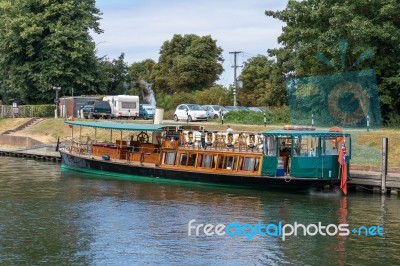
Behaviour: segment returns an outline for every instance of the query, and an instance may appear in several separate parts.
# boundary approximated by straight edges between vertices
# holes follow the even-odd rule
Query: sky
[[[228,52],[241,51],[237,58],[238,65],[259,54],[266,55],[268,49],[279,47],[277,39],[282,32],[283,23],[278,20],[265,16],[265,10],[281,10],[285,8],[287,0],[165,0],[96,0],[96,6],[102,12],[100,26],[105,32],[99,35],[91,34],[94,39],[99,57],[106,56],[110,59],[116,59],[121,53],[125,53],[125,60],[129,65],[135,62],[139,62],[149,58],[158,61],[160,48],[165,41],[171,40],[174,34],[196,34],[200,36],[210,35],[223,50],[222,54],[224,60],[223,66],[225,70],[217,83],[221,84],[227,87],[234,81],[233,67],[233,56]],[[237,74],[240,74],[240,67]]]

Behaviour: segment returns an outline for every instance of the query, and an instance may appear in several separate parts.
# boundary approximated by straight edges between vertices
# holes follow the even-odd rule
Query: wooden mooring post
[[[388,138],[383,138],[382,141],[382,168],[381,173],[382,171],[381,180],[381,191],[382,193],[386,193],[387,192],[386,183],[387,172],[388,156]]]
[[[393,171],[388,174],[388,155],[389,151],[388,146],[388,138],[382,138],[382,147],[381,168],[381,172],[378,168],[374,171],[367,170],[351,170],[351,178],[348,182],[348,184],[356,186],[356,190],[371,190],[377,193],[385,194],[389,193],[393,195],[400,195],[400,173],[397,171]]]

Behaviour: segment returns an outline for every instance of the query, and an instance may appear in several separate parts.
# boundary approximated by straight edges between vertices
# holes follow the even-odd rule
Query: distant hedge
[[[231,111],[227,113],[224,117],[224,122],[231,123],[241,124],[260,125],[264,125],[264,113],[260,112],[244,110],[238,111]],[[266,113],[266,123],[275,125],[278,124],[286,124],[290,123],[290,118],[289,109],[286,107],[276,108],[272,109]]]

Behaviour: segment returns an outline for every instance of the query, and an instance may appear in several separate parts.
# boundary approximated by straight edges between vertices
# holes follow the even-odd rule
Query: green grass
[[[29,118],[1,118],[0,121],[0,131],[4,131],[8,130],[13,129],[23,124],[29,120]]]
[[[262,112],[249,111],[245,110],[241,110],[239,111],[232,111],[228,113],[224,116],[224,120],[226,123],[235,124],[258,125],[264,125],[264,113]],[[275,109],[267,112],[265,117],[267,125],[279,125],[286,124],[290,122],[290,118],[289,114],[286,109]]]
[[[377,147],[372,144],[368,144],[366,145],[359,142],[360,138],[359,133],[354,133],[356,134],[352,134],[352,158],[351,160],[352,164],[359,165],[364,165],[379,166],[381,163],[381,151]]]

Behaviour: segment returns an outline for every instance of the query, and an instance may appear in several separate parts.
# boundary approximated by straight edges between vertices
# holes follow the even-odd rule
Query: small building
[[[11,113],[12,113],[12,117],[18,116],[20,112],[19,107],[22,103],[22,100],[18,98],[14,98],[16,99],[11,99],[9,100],[12,106]]]
[[[71,97],[66,97],[60,98],[59,109],[60,113],[60,117],[68,117],[72,116],[76,118],[77,117],[79,117],[79,113],[80,109],[84,106],[86,102],[96,100],[101,100],[102,96],[75,96]]]

